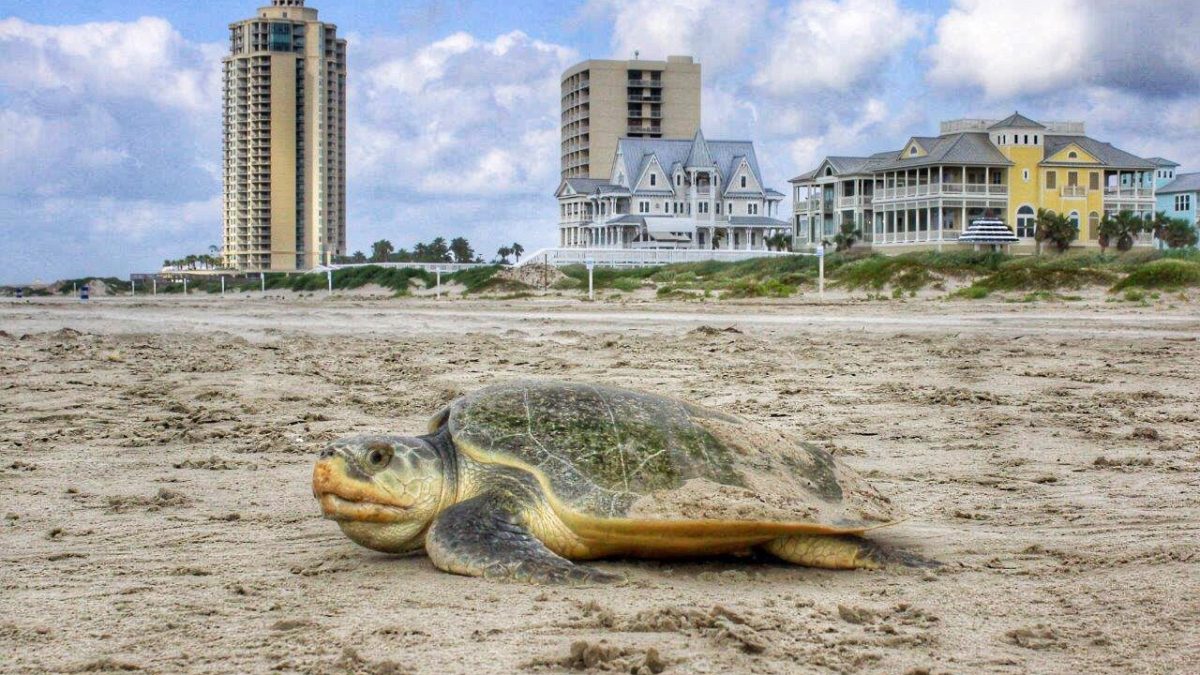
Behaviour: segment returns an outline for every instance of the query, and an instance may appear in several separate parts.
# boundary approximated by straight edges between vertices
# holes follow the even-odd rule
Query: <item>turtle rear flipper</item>
[[[621,581],[622,577],[582,565],[577,565],[551,551],[524,526],[521,516],[522,507],[514,497],[505,494],[485,493],[449,507],[435,519],[426,537],[426,550],[435,567],[456,574],[543,584],[573,584],[606,583]]]
[[[817,535],[801,534],[781,537],[768,542],[762,546],[768,552],[786,561],[803,566],[828,569],[878,569],[895,566],[925,568],[939,567],[941,563],[918,554],[855,535]]]

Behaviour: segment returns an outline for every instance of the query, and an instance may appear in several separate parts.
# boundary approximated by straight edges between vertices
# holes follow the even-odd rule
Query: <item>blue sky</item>
[[[556,239],[558,74],[582,58],[694,54],[703,66],[703,126],[708,137],[753,139],[769,184],[787,193],[787,178],[812,168],[824,156],[898,149],[909,136],[935,134],[938,120],[964,116],[998,117],[1017,109],[1035,118],[1085,120],[1090,135],[1143,155],[1164,155],[1200,171],[1200,2],[1177,0],[739,0],[589,0],[584,2],[309,0],[350,42],[348,227],[351,251],[384,237],[401,247],[437,236],[465,235],[486,255],[515,240],[531,251]],[[220,65],[228,23],[252,15],[255,0],[59,0],[47,2],[0,0],[0,246],[5,254],[0,283],[155,270],[164,258],[202,251],[220,240]]]

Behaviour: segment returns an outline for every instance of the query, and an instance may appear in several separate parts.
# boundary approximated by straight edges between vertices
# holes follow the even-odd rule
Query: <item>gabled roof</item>
[[[578,193],[583,194],[590,194],[600,185],[608,184],[607,180],[600,179],[584,178],[575,177],[577,178],[569,178],[565,179],[566,184]]]
[[[1103,165],[1114,168],[1131,169],[1153,169],[1157,166],[1152,162],[1117,148],[1108,143],[1101,142],[1086,136],[1062,135],[1046,135],[1044,140],[1045,156],[1050,157],[1072,143],[1076,144],[1086,152],[1094,157]]]
[[[814,169],[799,175],[789,180],[790,183],[795,183],[807,181],[814,179],[816,177],[817,169]]]
[[[1181,164],[1161,157],[1148,157],[1147,160],[1159,167],[1177,167]]]
[[[1176,178],[1162,187],[1156,190],[1156,194],[1190,192],[1200,192],[1200,173],[1185,173],[1176,175]]]
[[[744,157],[756,181],[761,185],[765,183],[756,158],[753,143],[749,141],[707,141],[698,132],[693,139],[619,138],[617,151],[620,159],[624,164],[621,168],[627,176],[636,177],[641,175],[644,166],[653,155],[661,166],[673,166],[677,163],[689,168],[695,168],[692,155],[700,155],[700,161],[708,161],[707,168],[716,168],[723,180],[718,190],[723,192],[728,186],[740,160],[735,158]]]
[[[926,146],[929,154],[918,157],[902,157],[895,153],[890,161],[881,160],[871,170],[889,170],[950,163],[957,164],[987,165],[994,166],[1011,166],[1012,162],[1005,157],[991,142],[987,134],[980,132],[964,132],[937,137],[932,147]]]
[[[1019,128],[1046,129],[1047,127],[1016,112],[1012,115],[990,126],[989,130],[1008,128]]]

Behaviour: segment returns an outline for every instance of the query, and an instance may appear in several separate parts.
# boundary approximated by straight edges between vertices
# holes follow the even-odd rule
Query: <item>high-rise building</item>
[[[670,138],[691,139],[701,127],[701,66],[689,56],[669,56],[667,61],[632,60],[588,60],[575,65],[563,73],[561,80],[561,178],[589,178],[609,180],[619,138]]]
[[[223,253],[226,266],[245,271],[279,271],[310,269],[346,252],[345,184],[345,130],[346,42],[337,38],[335,25],[319,22],[317,9],[304,7],[304,0],[272,0],[271,6],[259,8],[256,17],[230,24],[230,54],[224,58],[224,102]]]

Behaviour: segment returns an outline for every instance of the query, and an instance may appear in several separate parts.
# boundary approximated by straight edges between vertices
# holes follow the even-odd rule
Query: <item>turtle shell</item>
[[[830,531],[860,531],[896,520],[897,514],[887,499],[826,451],[789,435],[723,412],[656,395],[600,385],[539,381],[518,381],[484,388],[457,400],[433,420],[432,427],[447,425],[457,448],[478,461],[520,467],[534,473],[555,507],[593,518],[653,520],[803,523],[827,526]]]

